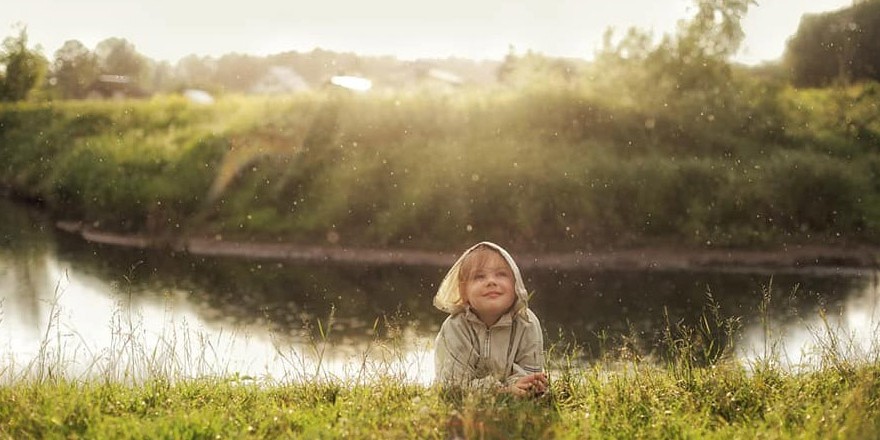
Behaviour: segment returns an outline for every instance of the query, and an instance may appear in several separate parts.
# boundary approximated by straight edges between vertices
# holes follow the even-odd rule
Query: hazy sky
[[[139,52],[153,59],[175,61],[189,54],[216,56],[231,52],[265,55],[291,50],[308,51],[316,47],[375,55],[384,54],[407,58],[459,56],[480,59],[501,59],[512,45],[518,54],[529,49],[549,55],[590,58],[600,45],[604,31],[611,26],[621,32],[630,26],[651,30],[657,35],[673,31],[677,21],[690,15],[692,0],[437,0],[429,2],[418,0],[257,0],[232,1],[214,0],[0,0],[15,6],[0,7],[0,36],[12,36],[16,22],[26,24],[31,44],[40,44],[45,55],[51,58],[65,40],[76,39],[93,49],[98,42],[109,37],[122,37],[133,43]],[[823,12],[850,5],[853,0],[759,0],[759,5],[750,10],[745,22],[747,38],[737,60],[750,63],[781,57],[786,38],[796,31],[801,15],[807,12]]]

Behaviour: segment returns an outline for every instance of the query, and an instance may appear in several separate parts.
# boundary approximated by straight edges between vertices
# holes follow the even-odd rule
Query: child
[[[547,387],[547,379],[543,372],[543,342],[542,329],[536,316],[527,306],[527,293],[518,267],[508,252],[494,243],[482,242],[465,251],[449,271],[441,283],[433,301],[435,307],[450,314],[442,325],[435,342],[436,383],[446,385],[496,389],[520,396],[543,394]]]

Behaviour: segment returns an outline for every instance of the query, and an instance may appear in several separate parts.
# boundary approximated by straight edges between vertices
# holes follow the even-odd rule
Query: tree
[[[648,62],[653,65],[655,74],[672,82],[676,92],[687,91],[703,92],[724,89],[730,82],[730,58],[738,51],[744,36],[742,28],[742,20],[754,0],[695,0],[696,12],[692,19],[681,23],[675,37],[667,37],[648,57]]]
[[[635,80],[645,86],[655,96],[659,94],[664,106],[672,95],[679,96],[690,91],[699,93],[727,88],[731,78],[730,59],[738,50],[743,39],[742,20],[754,0],[695,0],[696,12],[691,20],[683,21],[674,36],[665,35],[656,46],[650,35],[635,29],[630,29],[623,39],[615,44],[610,33],[606,33],[604,49],[597,56],[599,67],[613,70],[627,70],[636,75]],[[638,90],[639,100],[644,99],[643,90]]]
[[[182,88],[195,88],[209,90],[214,90],[218,87],[215,78],[218,69],[216,60],[209,57],[202,57],[192,54],[180,59],[177,63],[174,72]]]
[[[138,93],[142,92],[147,72],[148,63],[146,58],[137,52],[134,45],[123,38],[112,37],[102,41],[95,48],[100,75],[113,75],[128,86],[124,88],[129,93]]]
[[[516,55],[512,47],[497,70],[497,78],[499,82],[520,87],[526,87],[538,85],[548,85],[558,86],[571,84],[575,78],[579,69],[573,60],[548,57],[541,54],[530,51],[521,56]]]
[[[622,108],[645,116],[645,144],[655,146],[661,143],[683,150],[708,154],[729,153],[731,135],[721,128],[742,132],[753,130],[751,121],[755,97],[765,99],[765,94],[757,84],[742,75],[737,76],[729,59],[738,51],[744,35],[741,22],[754,0],[694,0],[695,13],[691,19],[680,23],[676,34],[663,36],[657,43],[651,34],[631,28],[621,41],[613,42],[611,34],[606,34],[604,49],[598,53],[596,61],[585,76],[594,92],[594,100],[611,108]]]
[[[154,92],[165,93],[175,91],[179,84],[178,83],[174,76],[174,70],[171,64],[167,61],[162,61],[158,62],[151,62],[149,67],[150,75],[149,89]]]
[[[2,50],[0,54],[0,101],[18,101],[26,99],[28,95],[42,80],[46,72],[47,62],[38,49],[30,50],[27,44],[28,40],[26,28],[22,27],[17,37],[8,37],[4,40]]]
[[[69,40],[64,43],[62,47],[55,52],[55,57],[51,76],[54,84],[61,97],[67,99],[81,99],[86,97],[97,78],[98,74],[97,58],[90,50],[77,40]]]
[[[880,81],[880,0],[873,0],[856,4],[851,7],[834,12],[804,16],[795,35],[789,40],[784,57],[785,65],[789,68],[794,85],[808,87],[825,86],[837,81],[846,83],[864,80]]]
[[[260,79],[264,77],[268,69],[265,58],[251,56],[233,53],[224,55],[217,61],[217,70],[215,76],[217,83],[227,91],[242,92],[246,92],[254,86]]]

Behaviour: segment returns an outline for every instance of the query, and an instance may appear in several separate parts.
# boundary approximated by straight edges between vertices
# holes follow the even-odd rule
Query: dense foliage
[[[232,98],[204,108],[177,98],[107,103],[70,103],[5,106],[0,113],[0,181],[21,195],[42,202],[58,216],[112,230],[150,233],[157,236],[204,234],[316,243],[335,242],[346,245],[457,247],[478,237],[501,239],[522,248],[563,249],[634,244],[660,240],[699,245],[762,245],[786,242],[878,241],[880,155],[875,151],[880,125],[872,100],[852,98],[877,93],[875,84],[851,89],[801,92],[757,87],[738,96],[739,101],[763,103],[752,114],[684,115],[688,113],[662,113],[606,103],[586,89],[548,89],[460,94],[370,95],[305,94],[282,99]]]
[[[40,83],[46,71],[46,60],[28,48],[28,37],[25,29],[20,29],[17,36],[8,37],[4,40],[0,54],[0,102],[11,102],[25,100]]]
[[[869,0],[855,3],[851,7],[828,13],[806,16],[802,19],[798,30],[788,43],[784,64],[790,69],[793,83],[798,86],[821,87],[837,82],[880,81],[880,0]]]

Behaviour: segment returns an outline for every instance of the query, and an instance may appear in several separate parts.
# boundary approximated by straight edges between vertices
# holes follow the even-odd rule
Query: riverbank
[[[673,106],[658,113],[658,109],[622,108],[587,89],[466,91],[452,96],[416,95],[373,95],[332,97],[319,93],[280,98],[228,97],[211,106],[192,106],[169,98],[119,102],[62,102],[0,106],[0,184],[14,197],[36,202],[56,219],[78,220],[106,231],[164,236],[245,237],[267,241],[359,249],[415,248],[454,252],[477,238],[505,242],[510,249],[542,252],[632,248],[647,243],[671,243],[689,249],[781,249],[782,243],[848,243],[880,246],[880,154],[870,136],[852,137],[828,102],[854,102],[846,111],[875,115],[867,100],[857,101],[841,90],[759,92],[773,104],[746,111],[754,102],[725,115],[715,112],[713,122],[694,126],[693,111]],[[653,260],[629,253],[565,257],[572,265],[631,266],[631,258],[644,267],[689,265],[764,257],[712,252]],[[788,249],[781,265],[813,265],[851,256]],[[754,127],[757,120],[775,121],[787,130]],[[760,116],[768,108],[780,114]]]
[[[867,272],[875,270],[880,262],[880,247],[863,245],[840,247],[812,245],[792,245],[762,250],[732,249],[700,249],[680,247],[651,247],[596,251],[580,251],[561,253],[517,253],[517,261],[524,268],[555,269],[633,270],[658,270],[797,271],[816,273]],[[457,253],[398,248],[356,248],[340,246],[312,246],[281,242],[252,242],[226,240],[221,237],[158,238],[141,235],[116,234],[88,227],[79,222],[60,221],[55,224],[60,230],[77,235],[91,243],[143,249],[169,249],[201,256],[227,257],[300,261],[318,261],[388,265],[450,266],[457,256]]]

